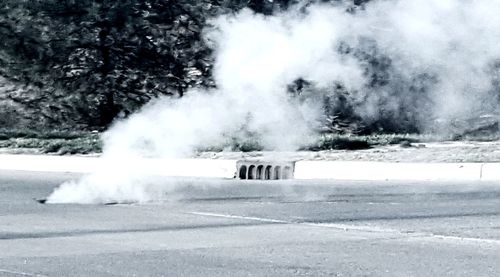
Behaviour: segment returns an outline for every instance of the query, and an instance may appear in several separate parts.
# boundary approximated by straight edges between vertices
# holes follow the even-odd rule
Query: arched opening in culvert
[[[287,167],[284,167],[282,174],[282,179],[290,179],[291,177],[291,168],[289,166],[285,166]]]
[[[264,174],[264,179],[266,180],[270,180],[271,178],[272,168],[273,167],[269,165],[267,166],[266,166]]]
[[[255,179],[255,173],[256,169],[255,165],[251,165],[250,167],[249,165],[248,172],[248,177],[247,179],[251,180]]]
[[[274,179],[277,180],[281,178],[281,168],[280,166],[276,166],[274,169]]]
[[[261,180],[259,179],[263,179],[264,167],[263,165],[259,165],[258,167],[257,165],[256,174],[256,179]]]
[[[247,179],[247,166],[244,165],[240,167],[239,174],[239,178],[245,180],[243,179]]]

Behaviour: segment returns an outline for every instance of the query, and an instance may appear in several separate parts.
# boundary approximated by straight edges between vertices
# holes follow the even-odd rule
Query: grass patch
[[[20,130],[16,130],[0,129],[0,148],[21,149],[29,149],[36,150],[41,153],[70,154],[81,154],[100,153],[102,150],[102,144],[99,134],[94,132],[72,131],[62,131],[58,130],[50,131],[38,131],[22,129]]]
[[[234,138],[229,138],[226,142],[219,145],[211,146],[212,145],[199,147],[196,150],[196,152],[221,152],[226,151],[241,152],[245,152],[260,151],[264,150],[263,146],[260,143],[258,139],[252,136],[250,136],[242,140]]]
[[[30,129],[12,129],[0,128],[0,140],[7,140],[13,138],[27,138],[42,139],[68,139],[66,140],[76,139],[88,136],[94,134],[93,132],[85,131],[61,130],[52,130],[42,131]]]
[[[40,131],[25,129],[18,130],[6,129],[0,129],[0,148],[19,149],[30,149],[40,153],[63,154],[79,154],[102,153],[102,143],[99,133],[87,131],[66,131],[62,130]],[[299,150],[308,151],[335,150],[359,150],[379,146],[399,144],[403,146],[415,143],[435,142],[451,140],[456,140],[456,138],[433,135],[407,134],[381,134],[361,136],[353,135],[323,134],[318,136],[317,140],[309,145],[304,146]],[[211,151],[209,152],[236,151],[247,152],[264,150],[258,139],[252,135],[243,140],[231,138],[223,146],[209,146],[197,148],[197,152]],[[499,139],[495,137],[483,140]],[[467,138],[459,138],[462,140],[467,140]]]
[[[449,140],[449,138],[433,135],[409,134],[385,134],[365,135],[363,136],[353,135],[324,134],[322,134],[315,143],[304,147],[300,150],[310,151],[333,150],[357,150],[366,149],[377,146],[414,143],[435,142]]]
[[[433,135],[409,134],[381,134],[360,136],[356,135],[322,134],[317,137],[316,141],[308,145],[303,146],[298,150],[307,151],[338,150],[358,150],[367,149],[378,146],[393,145],[400,144],[403,146],[414,143],[435,142],[449,140],[452,138]],[[198,152],[211,152],[234,151],[242,152],[261,151],[265,149],[259,142],[259,140],[253,137],[249,137],[243,140],[230,139],[223,146],[207,147],[202,147],[197,149]]]

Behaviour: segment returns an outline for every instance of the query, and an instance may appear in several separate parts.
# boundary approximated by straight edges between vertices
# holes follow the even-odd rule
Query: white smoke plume
[[[326,10],[312,8],[309,15],[296,14],[292,12],[269,17],[254,14],[248,9],[234,16],[224,16],[213,20],[214,28],[207,30],[207,38],[213,45],[216,54],[214,76],[218,88],[213,91],[191,90],[185,98],[175,100],[161,99],[146,107],[128,120],[119,123],[106,134],[106,153],[127,153],[137,151],[163,156],[189,155],[195,147],[221,144],[228,138],[246,135],[244,131],[257,134],[265,148],[276,150],[294,150],[306,141],[321,111],[320,107],[316,107],[314,101],[299,104],[289,101],[286,87],[299,77],[314,81],[320,87],[328,87],[335,81],[339,81],[353,88],[358,88],[364,83],[361,69],[354,59],[340,55],[334,46],[345,34],[339,22],[344,16],[342,10],[333,8]]]
[[[227,145],[228,141],[242,139],[249,134],[255,135],[266,150],[293,150],[309,142],[323,113],[320,93],[331,91],[339,84],[350,93],[350,99],[359,115],[367,120],[376,120],[383,113],[392,113],[396,119],[402,115],[416,118],[424,130],[435,118],[453,119],[479,113],[498,113],[498,102],[500,71],[500,0],[373,0],[360,7],[350,6],[347,2],[300,4],[270,16],[256,14],[246,9],[236,14],[224,15],[212,20],[204,35],[215,52],[214,78],[218,87],[209,91],[200,88],[191,90],[181,99],[157,99],[126,120],[116,123],[104,136],[104,158],[123,159],[140,156],[170,157],[186,157],[201,147]],[[57,202],[72,201],[115,198],[141,201],[144,197],[133,197],[137,190],[127,179],[100,186],[100,179],[92,175],[78,183],[66,184],[54,192],[48,201]],[[299,78],[310,82],[318,93],[303,101],[292,101],[287,93],[287,87]],[[382,85],[371,84],[377,71],[384,72]],[[109,189],[109,185],[131,189]]]
[[[494,15],[500,12],[500,1],[476,0],[472,1],[456,0],[447,0],[439,1],[425,0],[423,1],[375,1],[368,4],[365,11],[356,15],[353,22],[356,26],[356,35],[373,38],[383,52],[391,58],[395,70],[403,77],[410,78],[424,73],[435,77],[435,84],[430,88],[429,97],[434,105],[428,117],[451,119],[465,117],[483,112],[498,113],[498,95],[500,91],[497,84],[499,75],[500,48],[495,40],[500,34],[500,18]],[[396,85],[401,81],[396,79],[390,81]]]

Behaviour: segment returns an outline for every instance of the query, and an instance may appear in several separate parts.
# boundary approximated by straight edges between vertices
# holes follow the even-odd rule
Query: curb
[[[234,178],[238,176],[239,166],[243,164],[262,164],[262,162],[238,160],[190,159],[124,158],[88,157],[80,156],[2,155],[0,157],[0,170],[47,172],[86,173],[103,171],[121,174],[136,172],[140,174],[171,177],[228,178]],[[315,161],[292,161],[293,167],[293,179],[302,180],[354,180],[365,181],[369,180],[378,181],[400,180],[415,181],[500,181],[500,163],[398,163],[374,162]]]
[[[480,180],[485,181],[500,181],[500,163],[483,163],[482,166],[481,172],[481,176]]]
[[[103,172],[117,174],[124,174],[135,173],[141,175],[149,175],[171,177],[227,178],[234,178],[237,160],[186,159],[135,158],[123,157],[112,158],[102,157],[68,156],[32,155],[0,155],[0,170],[45,172],[82,173]]]
[[[348,180],[361,180],[359,181],[374,180],[380,181],[391,180],[438,181],[500,181],[500,163],[396,163],[374,162],[349,162],[327,161],[300,161],[295,163],[295,179],[325,179]]]

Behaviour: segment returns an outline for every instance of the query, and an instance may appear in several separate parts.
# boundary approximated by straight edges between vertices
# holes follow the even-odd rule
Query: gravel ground
[[[461,141],[461,142],[419,143],[408,145],[398,145],[382,146],[364,150],[333,150],[313,152],[308,151],[290,152],[204,152],[196,154],[196,158],[233,159],[266,160],[320,160],[343,161],[373,161],[396,162],[500,162],[500,141],[486,142]]]

